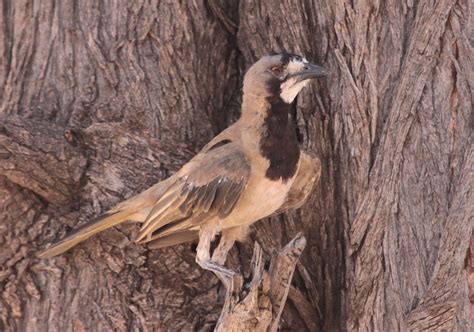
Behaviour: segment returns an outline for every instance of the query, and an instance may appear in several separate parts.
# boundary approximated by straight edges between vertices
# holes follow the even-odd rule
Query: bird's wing
[[[167,236],[157,237],[148,244],[148,249],[157,249],[192,241],[199,238],[199,230],[184,230],[186,231],[176,232]]]
[[[250,165],[239,145],[229,141],[211,147],[198,155],[181,169],[175,176],[175,181],[155,203],[138,234],[136,242],[148,242],[175,233],[195,229],[201,223],[214,217],[225,218],[232,210],[239,199],[247,183],[250,173]]]
[[[282,205],[273,215],[275,215],[291,209],[296,209],[302,206],[319,181],[321,173],[321,163],[318,157],[312,157],[307,154],[302,152],[300,156],[300,163],[296,177],[288,193],[285,201]]]

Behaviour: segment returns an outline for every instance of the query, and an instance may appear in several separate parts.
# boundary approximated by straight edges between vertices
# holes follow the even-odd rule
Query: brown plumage
[[[309,80],[326,74],[324,68],[310,64],[302,57],[289,54],[280,54],[263,57],[250,68],[244,78],[242,112],[240,119],[213,139],[190,161],[171,177],[156,184],[147,190],[119,204],[101,216],[80,228],[38,255],[42,258],[50,258],[59,254],[99,232],[128,220],[143,223],[137,237],[136,242],[148,242],[153,249],[199,239],[196,261],[204,268],[214,271],[225,283],[233,272],[222,267],[228,251],[236,241],[246,234],[249,225],[262,218],[301,206],[310,194],[320,175],[320,162],[299,150],[295,129],[289,115],[291,104],[296,96]],[[218,246],[210,258],[210,243],[219,231],[222,235]]]

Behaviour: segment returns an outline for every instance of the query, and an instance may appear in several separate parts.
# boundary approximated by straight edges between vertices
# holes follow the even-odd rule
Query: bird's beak
[[[292,77],[295,77],[300,81],[326,76],[330,73],[329,72],[326,68],[322,66],[309,63],[306,63],[302,71],[299,72],[292,75]]]

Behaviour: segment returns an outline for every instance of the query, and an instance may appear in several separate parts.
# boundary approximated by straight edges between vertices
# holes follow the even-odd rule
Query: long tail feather
[[[54,244],[49,248],[36,255],[40,258],[51,258],[64,252],[97,233],[117,225],[125,221],[130,220],[139,222],[143,222],[151,209],[155,201],[165,193],[171,183],[173,183],[173,176],[156,184],[140,194],[132,197],[120,203],[106,213],[96,218],[69,234],[63,239]]]
[[[95,234],[102,231],[117,225],[127,220],[129,216],[133,214],[136,211],[125,210],[112,213],[107,213],[96,218],[74,231],[65,238],[54,244],[49,248],[41,252],[37,256],[40,258],[51,258],[64,252]]]
[[[155,249],[162,248],[179,244],[192,241],[199,238],[199,231],[195,230],[187,230],[173,234],[156,239],[150,242],[148,246],[151,249]]]

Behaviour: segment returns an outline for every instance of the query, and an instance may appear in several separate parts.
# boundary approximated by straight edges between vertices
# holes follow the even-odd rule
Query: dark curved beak
[[[293,77],[297,77],[299,82],[300,81],[327,76],[329,73],[328,69],[322,66],[309,63],[307,63],[302,71],[298,73],[291,75]]]

